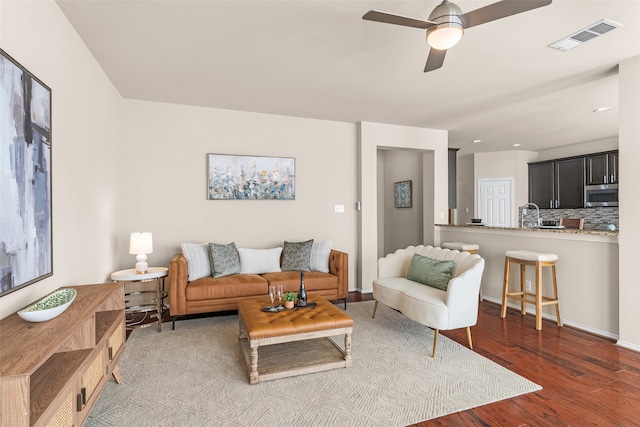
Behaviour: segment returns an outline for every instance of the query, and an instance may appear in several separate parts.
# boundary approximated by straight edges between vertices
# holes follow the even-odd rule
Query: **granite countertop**
[[[536,232],[559,233],[581,234],[588,235],[617,236],[620,231],[599,230],[575,229],[561,228],[563,229],[553,228],[517,228],[501,227],[464,224],[459,225],[449,224],[436,224],[437,226],[465,228],[478,228],[485,229],[506,230],[521,231]]]

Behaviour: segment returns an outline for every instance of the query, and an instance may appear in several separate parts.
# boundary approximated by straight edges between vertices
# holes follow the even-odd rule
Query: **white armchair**
[[[378,260],[378,278],[373,281],[373,296],[376,301],[373,313],[374,318],[379,302],[399,311],[409,318],[434,330],[434,338],[432,356],[435,356],[439,330],[448,330],[466,327],[470,349],[473,348],[470,327],[477,323],[479,294],[482,274],[484,269],[484,261],[478,254],[470,255],[469,253],[429,246],[419,246],[401,249]],[[407,273],[415,254],[441,261],[453,260],[456,265],[446,291],[407,279]]]

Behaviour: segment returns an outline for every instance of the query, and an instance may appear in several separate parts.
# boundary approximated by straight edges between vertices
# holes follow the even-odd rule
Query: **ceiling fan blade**
[[[469,12],[459,16],[463,22],[465,29],[527,11],[552,4],[552,0],[503,0]]]
[[[443,64],[447,50],[438,50],[431,47],[428,57],[426,65],[424,71],[425,73],[431,71],[441,68]]]
[[[437,24],[434,22],[421,20],[417,19],[388,13],[374,10],[371,10],[363,16],[363,20],[367,20],[379,22],[399,25],[423,29],[427,29],[431,26]]]

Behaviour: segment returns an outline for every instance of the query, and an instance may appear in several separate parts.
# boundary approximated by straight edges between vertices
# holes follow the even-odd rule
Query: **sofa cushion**
[[[240,273],[240,261],[235,242],[224,245],[224,244],[209,243],[210,250],[211,266],[213,277],[217,278]]]
[[[313,239],[303,242],[284,242],[282,265],[281,268],[284,271],[310,271],[310,265],[311,251],[313,243]]]
[[[331,250],[332,244],[331,240],[320,241],[314,240],[311,251],[310,260],[310,270],[314,271],[318,271],[326,273],[329,273],[329,258]]]
[[[250,275],[238,274],[218,278],[208,277],[199,279],[188,284],[185,292],[187,301],[196,301],[226,299],[230,299],[242,297],[253,296],[257,297],[264,296],[266,301],[268,294],[268,285],[266,280],[258,275]]]
[[[446,291],[454,271],[455,267],[455,261],[451,260],[445,261],[439,261],[418,254],[414,254],[407,273],[407,279],[415,281],[441,290]]]
[[[308,292],[313,291],[337,289],[338,287],[338,277],[332,274],[312,271],[310,272],[305,272],[305,288]],[[300,285],[300,272],[292,271],[284,271],[277,273],[266,273],[261,276],[268,281],[270,285],[282,284],[285,292],[292,291],[297,292]]]
[[[281,271],[280,264],[280,256],[282,252],[282,247],[266,249],[257,249],[239,248],[238,252],[240,260],[240,274],[260,274]]]
[[[181,245],[183,256],[185,257],[188,267],[188,280],[191,281],[204,277],[210,276],[212,275],[209,251],[209,243],[182,243]]]

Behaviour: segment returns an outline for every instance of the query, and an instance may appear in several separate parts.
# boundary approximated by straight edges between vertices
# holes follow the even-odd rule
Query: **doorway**
[[[478,179],[478,214],[485,224],[500,227],[513,227],[513,178],[503,178],[501,179]]]

